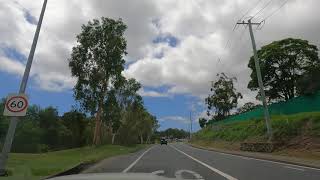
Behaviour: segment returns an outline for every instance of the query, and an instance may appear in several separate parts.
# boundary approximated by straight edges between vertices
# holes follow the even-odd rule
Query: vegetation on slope
[[[193,136],[193,140],[225,141],[232,142],[255,141],[267,141],[265,122],[263,118],[260,119],[256,119],[245,121],[231,123],[227,123],[213,124],[203,129],[198,132]],[[307,136],[311,138],[320,138],[320,112],[313,112],[311,113],[302,113],[291,115],[272,116],[271,118],[273,130],[273,141],[288,144],[290,140],[291,140],[299,136]]]

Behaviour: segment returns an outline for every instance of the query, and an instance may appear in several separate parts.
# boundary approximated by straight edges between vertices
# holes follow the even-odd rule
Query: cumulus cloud
[[[190,120],[185,117],[179,116],[164,116],[166,117],[162,117],[158,119],[160,122],[169,121],[174,121],[178,123],[182,123],[186,124],[190,123]]]
[[[169,95],[169,94],[157,92],[158,91],[151,91],[153,90],[145,91],[143,88],[139,90],[138,93],[140,95],[146,97],[168,97]]]
[[[32,77],[41,89],[52,91],[61,91],[72,88],[75,81],[71,77],[68,62],[72,47],[76,44],[75,36],[80,32],[82,24],[86,24],[90,19],[103,17],[120,18],[129,26],[125,34],[128,42],[128,66],[124,73],[128,77],[136,78],[145,87],[151,87],[155,88],[164,86],[168,87],[167,92],[147,91],[141,90],[140,94],[144,96],[163,97],[176,94],[189,94],[203,99],[209,93],[210,81],[216,80],[216,73],[224,72],[231,76],[235,76],[238,80],[236,84],[237,90],[244,94],[244,99],[240,101],[240,105],[250,101],[254,101],[255,93],[247,89],[250,71],[247,66],[248,60],[252,53],[247,29],[243,26],[231,31],[235,23],[250,6],[258,1],[237,0],[215,1],[197,0],[193,1],[177,0],[141,0],[137,1],[121,0],[112,0],[108,1],[98,0],[55,0],[48,3],[31,73]],[[301,1],[291,0],[272,17],[268,19],[262,30],[255,32],[258,47],[279,39],[289,37],[306,39],[319,46],[320,16],[317,16],[320,2],[316,0]],[[20,0],[12,1],[0,0],[0,19],[2,23],[0,27],[0,48],[4,47],[14,49],[27,58],[35,29],[35,23],[40,13],[42,2],[31,0]],[[7,73],[22,75],[25,61],[17,60],[0,52],[0,70]],[[254,20],[259,21],[278,8],[285,1],[273,1],[265,10],[261,11]],[[245,16],[255,15],[268,1],[263,0]],[[178,43],[172,44],[168,37],[174,38]],[[158,42],[159,37],[166,40]]]
[[[10,59],[4,57],[0,57],[1,67],[0,65],[0,70],[8,73],[17,75],[22,76],[24,71],[24,65],[19,62],[10,60]]]
[[[163,55],[160,60],[155,57],[150,55],[162,48],[158,44],[152,45],[154,47],[149,49],[148,56],[142,58],[130,66],[126,71],[126,75],[130,77],[134,77],[141,81],[144,85],[155,87],[166,85],[170,86],[168,93],[179,94],[184,93],[193,95],[203,99],[209,92],[210,81],[216,80],[216,73],[224,72],[230,76],[237,77],[236,88],[242,93],[244,97],[239,103],[240,106],[249,101],[257,102],[255,99],[256,92],[252,92],[246,88],[249,81],[250,70],[247,66],[249,57],[252,55],[252,49],[247,28],[239,26],[236,31],[232,31],[234,24],[248,8],[248,1],[178,1],[168,1],[157,2],[158,9],[167,11],[160,17],[158,22],[160,29],[159,33],[167,33],[179,38],[179,45],[176,47],[167,46],[163,51]],[[261,31],[255,30],[258,47],[279,39],[290,37],[307,39],[313,43],[317,43],[319,39],[315,32],[320,29],[319,17],[315,17],[317,10],[314,5],[320,3],[312,0],[306,2],[292,0],[288,2],[277,14],[267,20],[265,25]],[[262,11],[258,15],[254,20],[259,22],[265,17],[277,9],[285,1],[275,1]],[[250,16],[256,14],[268,1],[262,1],[252,10],[245,16]],[[153,74],[149,77],[147,74]]]

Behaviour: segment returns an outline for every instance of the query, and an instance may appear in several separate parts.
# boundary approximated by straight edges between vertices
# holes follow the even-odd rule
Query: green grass
[[[266,130],[265,123],[264,119],[255,119],[251,120],[229,123],[220,123],[206,128],[196,133],[193,140],[219,140],[231,142],[236,142],[248,140],[263,141],[267,140],[266,134]],[[311,112],[307,113],[302,113],[290,115],[280,115],[271,117],[272,125],[274,136],[274,141],[283,142],[287,141],[303,133],[311,136],[320,137],[320,112]]]
[[[145,147],[145,145],[139,145],[128,147],[124,146],[112,145],[103,145],[105,146],[93,147],[87,147],[65,150],[46,153],[38,154],[32,154],[14,153],[10,154],[8,162],[8,168],[11,173],[12,171],[12,176],[1,178],[0,179],[17,179],[21,180],[26,179],[26,180],[33,179],[40,179],[46,176],[52,175],[68,169],[73,167],[78,164],[84,162],[93,162],[109,157],[117,155],[125,154],[137,151]]]

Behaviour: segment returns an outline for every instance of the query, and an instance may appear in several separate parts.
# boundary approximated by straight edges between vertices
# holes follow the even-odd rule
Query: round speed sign
[[[14,112],[21,112],[25,110],[28,106],[28,102],[26,98],[22,96],[14,96],[10,98],[6,103],[6,107],[9,111]]]
[[[12,94],[8,96],[7,99],[5,106],[4,115],[7,116],[25,116],[28,105],[28,100],[26,95],[24,94]]]

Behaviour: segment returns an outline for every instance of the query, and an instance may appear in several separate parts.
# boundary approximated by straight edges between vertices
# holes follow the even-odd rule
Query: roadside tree
[[[238,109],[238,113],[242,113],[247,112],[255,108],[257,106],[255,104],[251,102],[248,102],[246,103],[241,107]]]
[[[208,108],[207,113],[207,115],[211,115],[212,111],[213,113],[213,120],[218,121],[223,119],[229,115],[230,115],[231,108],[232,109],[236,107],[238,103],[238,99],[242,97],[241,93],[237,92],[233,84],[236,79],[235,77],[230,78],[226,75],[224,73],[218,74],[217,73],[218,78],[218,82],[217,80],[211,87],[212,95],[209,95],[205,100],[206,104]]]
[[[266,97],[269,102],[273,102],[291,99],[299,95],[303,94],[303,91],[297,91],[298,83],[301,78],[305,78],[311,80],[308,75],[315,67],[318,68],[320,67],[320,61],[318,55],[318,50],[316,46],[308,43],[308,41],[299,39],[288,38],[279,41],[275,41],[267,45],[262,47],[257,53],[259,60],[261,68],[261,72],[265,90]],[[251,76],[250,74],[251,79],[247,87],[252,90],[258,90],[258,83],[257,79],[255,66],[253,57],[251,57],[248,66],[252,71]],[[301,84],[300,88],[303,89],[305,85],[305,87],[310,87],[310,81],[305,81],[308,85]],[[258,93],[257,99],[259,99],[259,95]]]
[[[93,21],[89,21],[87,25],[82,25],[82,32],[77,37],[78,44],[74,47],[73,46],[71,57],[69,60],[69,65],[73,76],[77,78],[77,82],[74,88],[74,96],[77,101],[79,101],[84,110],[95,116],[95,127],[93,139],[93,144],[97,145],[101,143],[101,133],[102,117],[106,107],[106,103],[108,93],[111,88],[118,88],[120,79],[122,79],[121,73],[124,69],[124,56],[127,54],[126,49],[126,41],[124,37],[124,33],[127,27],[122,21],[121,19],[117,20],[102,17],[101,20],[94,19]]]
[[[201,128],[202,128],[206,127],[207,119],[203,118],[199,118],[199,124]]]

